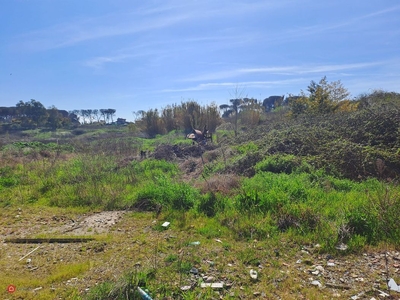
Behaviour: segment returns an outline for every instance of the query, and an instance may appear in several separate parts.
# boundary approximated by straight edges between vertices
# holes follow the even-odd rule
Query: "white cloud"
[[[238,77],[244,75],[261,73],[266,74],[293,75],[297,75],[317,73],[323,73],[343,71],[349,71],[357,69],[361,69],[384,64],[384,62],[374,62],[370,63],[362,63],[330,65],[314,65],[293,66],[271,67],[247,68],[242,68],[220,71],[190,77],[181,81],[201,81],[218,80],[222,79]]]
[[[266,88],[278,86],[282,86],[289,85],[295,83],[301,82],[305,79],[300,78],[296,79],[277,80],[273,81],[252,81],[230,82],[220,82],[202,83],[191,87],[187,87],[174,89],[165,89],[160,92],[179,92],[198,91],[222,89],[230,88],[234,88],[242,86],[248,88]]]
[[[17,38],[18,46],[22,46],[26,49],[34,50],[38,51],[72,46],[76,44],[91,40],[139,33],[149,31],[174,25],[188,19],[190,17],[184,14],[168,16],[155,16],[151,18],[142,18],[133,14],[125,14],[123,15],[112,15],[98,18],[72,21],[67,23],[57,24],[53,26],[43,29],[29,32]]]

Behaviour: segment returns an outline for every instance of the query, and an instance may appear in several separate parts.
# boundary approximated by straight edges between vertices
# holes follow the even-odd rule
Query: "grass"
[[[100,131],[83,133],[61,148],[56,144],[37,142],[14,142],[2,148],[0,175],[0,228],[3,236],[64,236],[48,233],[48,227],[61,227],[90,213],[105,210],[130,210],[108,235],[98,234],[95,228],[87,228],[85,234],[96,237],[95,241],[83,244],[44,244],[24,260],[18,260],[38,246],[29,244],[15,245],[2,245],[0,249],[0,287],[12,284],[17,286],[15,297],[30,299],[70,298],[75,299],[100,299],[112,294],[113,299],[122,299],[128,293],[132,298],[137,296],[133,290],[138,285],[148,289],[157,300],[167,296],[176,299],[208,299],[216,294],[212,289],[201,289],[198,284],[204,277],[195,278],[191,271],[194,267],[201,273],[232,286],[220,292],[224,299],[247,298],[260,290],[268,298],[280,297],[286,299],[332,297],[328,290],[317,290],[304,279],[307,269],[295,263],[300,259],[319,263],[323,255],[356,255],[371,248],[381,250],[388,245],[394,248],[399,247],[399,236],[397,218],[400,212],[398,185],[374,179],[356,181],[336,176],[292,154],[266,155],[259,144],[251,141],[230,147],[224,144],[213,154],[206,152],[202,179],[192,178],[188,181],[177,162],[151,159],[141,160],[135,157],[139,149],[154,150],[157,145],[182,143],[182,133],[176,132],[151,140],[124,136],[124,130]],[[256,154],[261,158],[253,164],[254,176],[244,177],[223,173],[228,170],[233,172],[243,159]],[[310,258],[301,257],[302,246],[320,244]],[[256,268],[259,272],[259,280],[251,281],[248,268]],[[342,254],[334,247],[341,242],[348,244],[348,250]],[[82,154],[85,144],[82,136],[97,139],[87,143],[87,151]],[[218,139],[229,138],[232,133],[227,131],[217,135]],[[194,284],[191,290],[183,292],[180,287]],[[166,230],[161,225],[165,220],[172,223]],[[2,298],[10,297],[3,288]]]

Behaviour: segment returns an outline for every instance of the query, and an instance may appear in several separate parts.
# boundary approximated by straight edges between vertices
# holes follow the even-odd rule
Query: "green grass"
[[[397,184],[372,178],[356,181],[333,175],[335,167],[318,168],[314,157],[303,157],[291,154],[265,154],[259,143],[248,141],[238,145],[228,146],[221,142],[220,155],[204,167],[202,175],[207,179],[217,174],[222,178],[245,158],[256,154],[263,158],[254,164],[254,176],[241,178],[235,191],[224,192],[210,188],[203,194],[198,188],[201,177],[188,179],[178,166],[179,160],[173,162],[151,159],[140,160],[135,158],[139,150],[153,151],[160,144],[186,144],[191,142],[182,140],[183,132],[174,132],[151,140],[127,136],[125,131],[117,128],[110,130],[103,128],[76,135],[73,141],[62,146],[52,142],[18,141],[2,146],[0,173],[0,206],[4,209],[2,226],[23,226],[27,217],[9,218],[19,214],[18,207],[36,214],[42,209],[56,213],[64,208],[72,213],[81,214],[91,211],[125,209],[138,209],[149,210],[150,214],[134,212],[129,218],[146,224],[140,232],[135,226],[127,227],[126,232],[135,234],[118,250],[129,258],[146,262],[146,266],[139,269],[126,265],[126,275],[106,280],[92,289],[87,299],[101,299],[112,293],[115,299],[122,298],[139,284],[149,288],[155,296],[167,296],[191,299],[200,293],[204,298],[212,294],[211,290],[194,290],[184,294],[178,289],[190,276],[190,269],[201,265],[207,270],[227,271],[225,262],[235,262],[239,269],[268,264],[274,268],[270,274],[264,274],[266,295],[273,297],[277,283],[273,280],[284,276],[279,271],[279,265],[275,250],[283,247],[287,256],[293,255],[304,244],[320,244],[321,253],[337,253],[336,244],[343,242],[349,246],[346,254],[358,253],[371,246],[379,246],[382,242],[398,248],[400,239],[398,220],[400,213],[400,188]],[[53,267],[44,278],[15,279],[17,286],[50,286],[88,273],[93,266],[87,260]],[[225,275],[233,281],[240,281],[250,296],[252,283],[241,269],[233,276]],[[315,292],[287,280],[287,290],[300,291],[310,299],[317,298]],[[233,137],[231,131],[217,133],[219,141]],[[107,237],[109,245],[124,241],[122,236]],[[172,222],[168,230],[160,227],[160,220]],[[35,131],[26,134],[43,138],[51,137]],[[71,288],[71,298],[80,299],[79,292]],[[44,299],[51,299],[51,291],[41,294]],[[86,146],[84,138],[96,139],[87,143],[87,153],[83,152]],[[21,291],[20,297],[29,297],[28,292]],[[236,296],[241,292],[235,289],[231,294]],[[199,241],[200,245],[192,246],[192,241]],[[0,276],[0,280],[3,284],[8,279]],[[149,240],[148,231],[154,236]]]

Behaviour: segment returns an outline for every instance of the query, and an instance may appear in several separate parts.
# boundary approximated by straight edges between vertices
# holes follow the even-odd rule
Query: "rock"
[[[197,275],[198,273],[198,269],[193,267],[189,272],[192,274]]]

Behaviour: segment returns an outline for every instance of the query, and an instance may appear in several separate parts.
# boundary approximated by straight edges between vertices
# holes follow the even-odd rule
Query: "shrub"
[[[223,202],[219,200],[218,196],[214,193],[213,192],[209,192],[201,197],[197,207],[197,211],[201,213],[204,213],[206,216],[211,217],[215,216],[218,211],[222,211],[223,209]]]
[[[262,162],[257,163],[255,167],[256,171],[261,172],[284,173],[289,174],[295,171],[302,172],[306,172],[311,171],[311,166],[304,162],[301,158],[294,155],[289,155],[275,154],[277,155],[268,156],[261,161]]]

